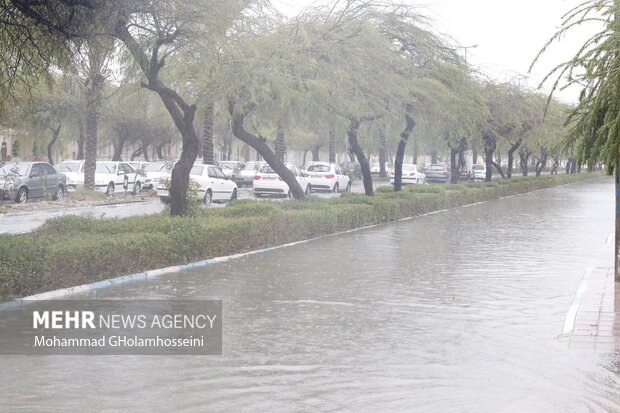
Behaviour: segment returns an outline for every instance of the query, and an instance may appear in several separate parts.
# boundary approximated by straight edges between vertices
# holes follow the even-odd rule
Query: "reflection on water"
[[[613,226],[613,181],[604,179],[546,190],[333,237],[176,274],[94,292],[96,298],[222,299],[224,303],[224,357],[0,357],[0,406],[30,410],[123,410],[168,411],[182,409],[202,411],[486,411],[491,412],[620,410],[619,355],[569,350],[560,334],[566,313],[585,267],[613,262],[603,245]]]

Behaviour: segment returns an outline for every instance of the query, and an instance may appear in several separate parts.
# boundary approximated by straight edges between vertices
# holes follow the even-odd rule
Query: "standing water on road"
[[[614,190],[611,178],[601,178],[339,235],[179,273],[92,292],[91,299],[223,299],[223,356],[98,356],[0,357],[0,410],[89,411],[93,409],[112,411],[330,411],[466,411],[479,412],[620,411],[620,354],[570,350],[561,334],[565,316],[586,267],[612,264],[612,255],[604,244],[613,227]]]

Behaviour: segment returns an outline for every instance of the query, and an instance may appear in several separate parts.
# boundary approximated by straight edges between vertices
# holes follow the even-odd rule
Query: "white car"
[[[135,195],[140,194],[142,187],[141,177],[136,174],[134,170],[128,163],[122,162],[97,162],[95,172],[95,190],[105,192],[108,197],[112,197],[119,192],[130,192]],[[84,161],[65,161],[58,164],[57,168],[67,176],[67,187],[70,192],[74,191],[76,188],[84,185]]]
[[[246,162],[245,164],[235,176],[235,182],[240,185],[246,185],[251,186],[254,178],[254,177],[261,167],[268,164],[265,162]]]
[[[228,179],[233,179],[234,181],[236,175],[242,170],[246,163],[239,161],[218,161],[218,166],[224,173]]]
[[[173,167],[175,163],[174,161],[158,161],[150,163],[144,167],[143,171],[145,175],[142,178],[144,182],[143,184],[143,188],[148,189],[152,189],[157,188],[160,178],[165,177],[170,174]]]
[[[141,161],[127,161],[126,163],[130,165],[136,171],[141,170],[143,171],[147,165],[148,166],[150,163],[151,162]]]
[[[307,167],[308,180],[311,186],[311,190],[317,190],[330,191],[336,193],[342,190],[349,192],[351,189],[351,183],[350,179],[347,175],[343,174],[339,166],[335,164],[320,162],[314,162]]]
[[[425,183],[426,179],[425,175],[417,165],[413,164],[402,164],[402,169],[401,184],[421,184]],[[390,174],[390,183],[394,184],[395,173],[392,171]]]
[[[237,185],[231,180],[227,179],[222,171],[217,167],[212,165],[198,164],[194,164],[190,172],[190,182],[199,186],[198,193],[199,200],[206,206],[209,206],[212,202],[217,203],[222,203],[232,201],[237,199],[238,193]],[[157,194],[162,202],[169,203],[170,197],[166,180],[160,179],[157,189]]]
[[[370,170],[372,175],[379,175],[380,173],[380,164],[379,162],[375,162],[370,165]],[[388,175],[391,173],[391,170],[387,162],[385,164],[385,170]]]
[[[291,197],[292,196],[288,185],[269,165],[265,165],[258,171],[254,177],[253,184],[253,195],[257,197],[264,195],[279,195]],[[293,174],[299,184],[306,194],[310,194],[311,186],[308,179],[300,169],[293,165],[287,164],[286,166]]]
[[[474,164],[472,167],[471,175],[471,179],[474,180],[485,180],[486,178],[486,165],[482,164]]]

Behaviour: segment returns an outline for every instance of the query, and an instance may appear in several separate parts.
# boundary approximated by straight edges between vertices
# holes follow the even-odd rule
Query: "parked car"
[[[257,197],[265,195],[276,195],[292,197],[288,184],[268,165],[264,165],[256,174],[253,181],[253,195]],[[311,185],[305,173],[304,173],[294,165],[287,164],[286,166],[293,174],[299,184],[306,194],[310,194],[311,189]]]
[[[245,163],[240,161],[220,161],[217,165],[222,171],[228,179],[233,179],[234,181],[236,175],[245,167]]]
[[[144,189],[153,189],[157,187],[159,183],[159,179],[166,176],[171,173],[171,171],[175,163],[174,161],[155,161],[157,162],[152,162],[145,166],[144,171],[145,176],[141,177],[144,181],[143,186]]]
[[[13,199],[17,203],[26,203],[29,199],[45,197],[48,193],[53,200],[58,200],[63,198],[66,192],[66,176],[62,173],[58,172],[53,166],[48,163],[42,162],[7,162],[0,169],[0,199],[4,200]]]
[[[472,167],[471,175],[471,179],[475,181],[476,180],[485,180],[486,178],[486,165],[482,164],[474,164]]]
[[[141,161],[127,161],[129,162],[125,162],[130,165],[136,172],[140,171],[144,171],[144,170],[150,163],[151,162]]]
[[[422,184],[426,182],[426,176],[419,167],[415,164],[402,164],[402,169],[401,184]],[[390,183],[394,184],[395,180],[394,179],[395,175],[394,171],[390,171]]]
[[[95,177],[95,190],[105,192],[108,197],[112,197],[119,192],[130,192],[135,195],[140,194],[142,187],[142,179],[129,164],[124,162],[100,161],[96,162]],[[70,192],[84,185],[84,161],[66,161],[58,164],[58,168],[67,176],[67,187]]]
[[[380,164],[379,162],[375,162],[370,165],[370,169],[371,175],[377,175],[377,177],[380,173]],[[392,170],[386,161],[385,166],[385,170],[387,175],[389,176],[392,171]]]
[[[242,168],[240,169],[238,174],[236,174],[234,179],[237,184],[241,186],[246,185],[251,187],[254,177],[259,170],[262,166],[267,165],[265,162],[251,161],[253,162],[246,162]]]
[[[312,191],[318,190],[329,191],[336,193],[340,191],[341,189],[347,192],[351,191],[351,182],[349,177],[343,173],[339,166],[335,164],[320,162],[313,162],[307,167],[308,180],[311,186]]]
[[[192,182],[198,186],[198,200],[202,202],[204,206],[209,206],[212,202],[217,203],[224,203],[237,199],[238,193],[238,188],[234,181],[227,179],[221,169],[212,165],[198,164],[194,164],[190,172],[190,184]],[[167,203],[170,201],[170,196],[166,181],[160,179],[157,189],[157,194],[162,202]]]
[[[449,183],[451,175],[449,168],[444,164],[432,164],[427,167],[425,172],[427,183]]]
[[[362,179],[362,177],[361,166],[356,162],[344,162],[339,165],[342,171],[342,172],[349,175],[351,179]]]

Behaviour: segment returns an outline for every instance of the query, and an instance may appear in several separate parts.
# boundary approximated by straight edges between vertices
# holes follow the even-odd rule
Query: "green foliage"
[[[604,161],[610,174],[615,164],[620,142],[620,52],[620,3],[616,0],[587,0],[564,15],[562,26],[539,53],[532,66],[553,42],[560,40],[567,31],[586,22],[598,22],[603,24],[604,28],[586,41],[572,59],[567,62],[557,66],[544,78],[543,82],[555,76],[551,94],[557,89],[560,80],[565,79],[569,85],[582,85],[578,106],[572,109],[566,123],[570,130],[564,142],[564,148],[568,151],[576,151],[578,162],[582,164],[587,163],[590,169],[599,161]]]
[[[367,197],[362,194],[348,193],[339,198],[326,199],[310,196],[307,201],[271,202],[248,200],[238,201],[225,208],[200,208],[194,217],[171,217],[164,214],[157,215],[99,219],[69,215],[50,219],[36,233],[21,235],[0,235],[0,301],[24,296],[63,287],[67,287],[132,273],[257,249],[407,217],[416,216],[430,212],[589,178],[591,174],[563,174],[505,180],[506,184],[477,182],[464,185],[412,185],[400,192],[380,192],[374,197]]]

